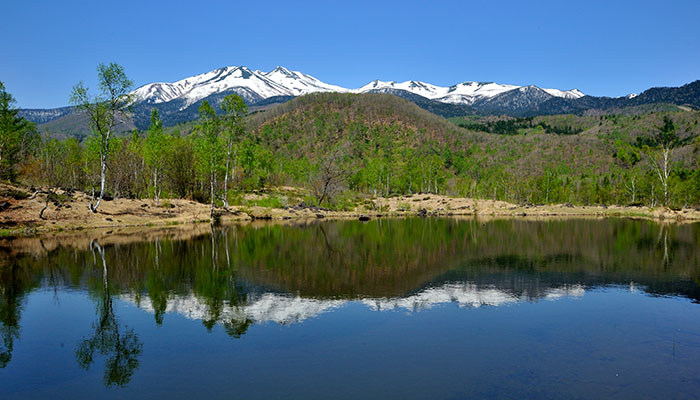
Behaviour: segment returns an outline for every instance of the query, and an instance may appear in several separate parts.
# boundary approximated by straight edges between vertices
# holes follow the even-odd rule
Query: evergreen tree
[[[14,108],[15,98],[5,90],[4,84],[0,81],[0,179],[5,179],[13,181],[17,178],[17,164],[21,161],[25,159],[28,154],[36,148],[40,140],[39,134],[36,130],[34,125],[23,118],[18,116],[18,109]]]

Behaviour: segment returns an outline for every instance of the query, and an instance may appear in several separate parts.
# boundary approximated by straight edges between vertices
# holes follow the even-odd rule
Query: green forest
[[[503,200],[520,204],[624,205],[681,207],[700,207],[700,111],[675,107],[665,111],[637,111],[595,115],[562,115],[522,118],[500,117],[460,117],[447,120],[424,110],[409,101],[387,94],[309,94],[264,110],[250,112],[240,96],[231,93],[219,104],[201,103],[198,120],[166,128],[154,109],[148,130],[124,132],[115,129],[120,120],[129,117],[131,82],[120,65],[111,64],[98,67],[99,91],[95,94],[81,84],[74,86],[70,101],[87,117],[93,134],[85,138],[69,137],[60,139],[18,116],[13,98],[0,83],[0,179],[25,186],[85,191],[95,197],[91,208],[95,212],[103,196],[130,198],[151,198],[157,203],[166,198],[188,198],[217,207],[238,204],[242,193],[271,191],[284,186],[304,188],[306,202],[333,209],[348,209],[368,197],[431,193],[452,196]]]

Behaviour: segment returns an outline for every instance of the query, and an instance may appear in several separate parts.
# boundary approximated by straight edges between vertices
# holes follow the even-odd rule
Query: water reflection
[[[142,345],[133,329],[123,328],[114,313],[109,275],[104,250],[97,242],[93,241],[91,245],[93,256],[97,255],[102,266],[102,285],[93,286],[92,296],[96,303],[97,320],[93,324],[93,333],[88,337],[83,339],[78,345],[75,352],[78,364],[86,370],[92,365],[96,354],[106,357],[104,372],[104,383],[108,386],[115,385],[122,386],[128,383],[134,371],[139,366],[138,357],[142,351]]]
[[[230,337],[241,338],[257,323],[296,324],[354,303],[375,311],[419,312],[452,303],[462,308],[501,307],[520,303],[583,297],[588,289],[618,284],[653,295],[680,296],[700,301],[700,230],[698,225],[660,225],[652,222],[621,220],[576,220],[560,221],[408,219],[371,221],[365,224],[353,221],[316,223],[304,225],[229,226],[184,240],[165,239],[123,244],[95,241],[64,246],[23,255],[7,254],[0,269],[0,367],[5,368],[11,361],[15,343],[20,340],[23,305],[28,295],[40,288],[86,292],[95,305],[96,316],[90,333],[75,342],[75,356],[78,365],[88,371],[100,357],[104,360],[104,385],[126,386],[138,368],[144,346],[135,329],[122,322],[115,312],[115,300],[132,304],[153,315],[153,325],[167,325],[171,312],[201,322],[207,332],[219,324]]]
[[[28,275],[28,271],[22,268],[14,262],[0,269],[0,335],[2,339],[0,350],[0,368],[5,368],[11,360],[14,347],[14,342],[20,338],[20,321],[24,298],[26,294],[37,286]]]
[[[224,302],[218,307],[216,316],[211,315],[211,306],[195,295],[183,296],[173,296],[164,307],[165,311],[179,314],[187,318],[204,321],[209,329],[213,322],[219,321],[227,330],[231,326],[244,327],[238,329],[236,337],[240,337],[252,323],[272,322],[283,325],[298,323],[355,302],[362,304],[374,311],[398,311],[417,312],[438,306],[453,303],[462,308],[477,308],[483,306],[503,306],[525,301],[552,300],[581,297],[586,293],[583,285],[566,285],[554,288],[549,288],[531,298],[527,293],[515,294],[492,286],[480,287],[471,282],[447,283],[439,287],[430,287],[405,297],[387,298],[362,298],[351,300],[306,298],[287,294],[271,293],[256,294],[249,296],[246,301],[234,305]],[[141,309],[153,313],[159,313],[152,302],[147,298],[136,298],[132,295],[122,295],[122,300],[138,305]]]

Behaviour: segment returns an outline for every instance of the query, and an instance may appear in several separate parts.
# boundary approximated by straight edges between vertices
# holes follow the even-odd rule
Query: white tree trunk
[[[94,213],[96,213],[104,194],[105,185],[106,177],[106,162],[110,136],[111,134],[111,130],[108,130],[106,136],[102,139],[101,148],[100,161],[101,159],[101,174],[100,193],[98,197],[97,201],[93,206],[92,199],[89,205],[90,210]]]
[[[223,204],[226,209],[228,209],[229,205],[227,200],[228,188],[228,183],[229,169],[231,157],[231,144],[229,144],[227,155],[225,171],[224,185]]]
[[[158,169],[154,168],[153,178],[154,196],[154,202],[155,206],[158,206],[159,202],[158,195]]]
[[[212,171],[210,174],[210,216],[214,216],[214,174]]]

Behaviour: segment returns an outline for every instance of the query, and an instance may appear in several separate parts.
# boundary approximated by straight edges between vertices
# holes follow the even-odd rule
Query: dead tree
[[[346,172],[341,165],[346,153],[346,146],[342,145],[337,147],[329,154],[324,157],[320,163],[318,172],[312,181],[312,187],[313,193],[320,205],[325,201],[332,202],[333,198],[339,194],[343,190],[346,176]]]

